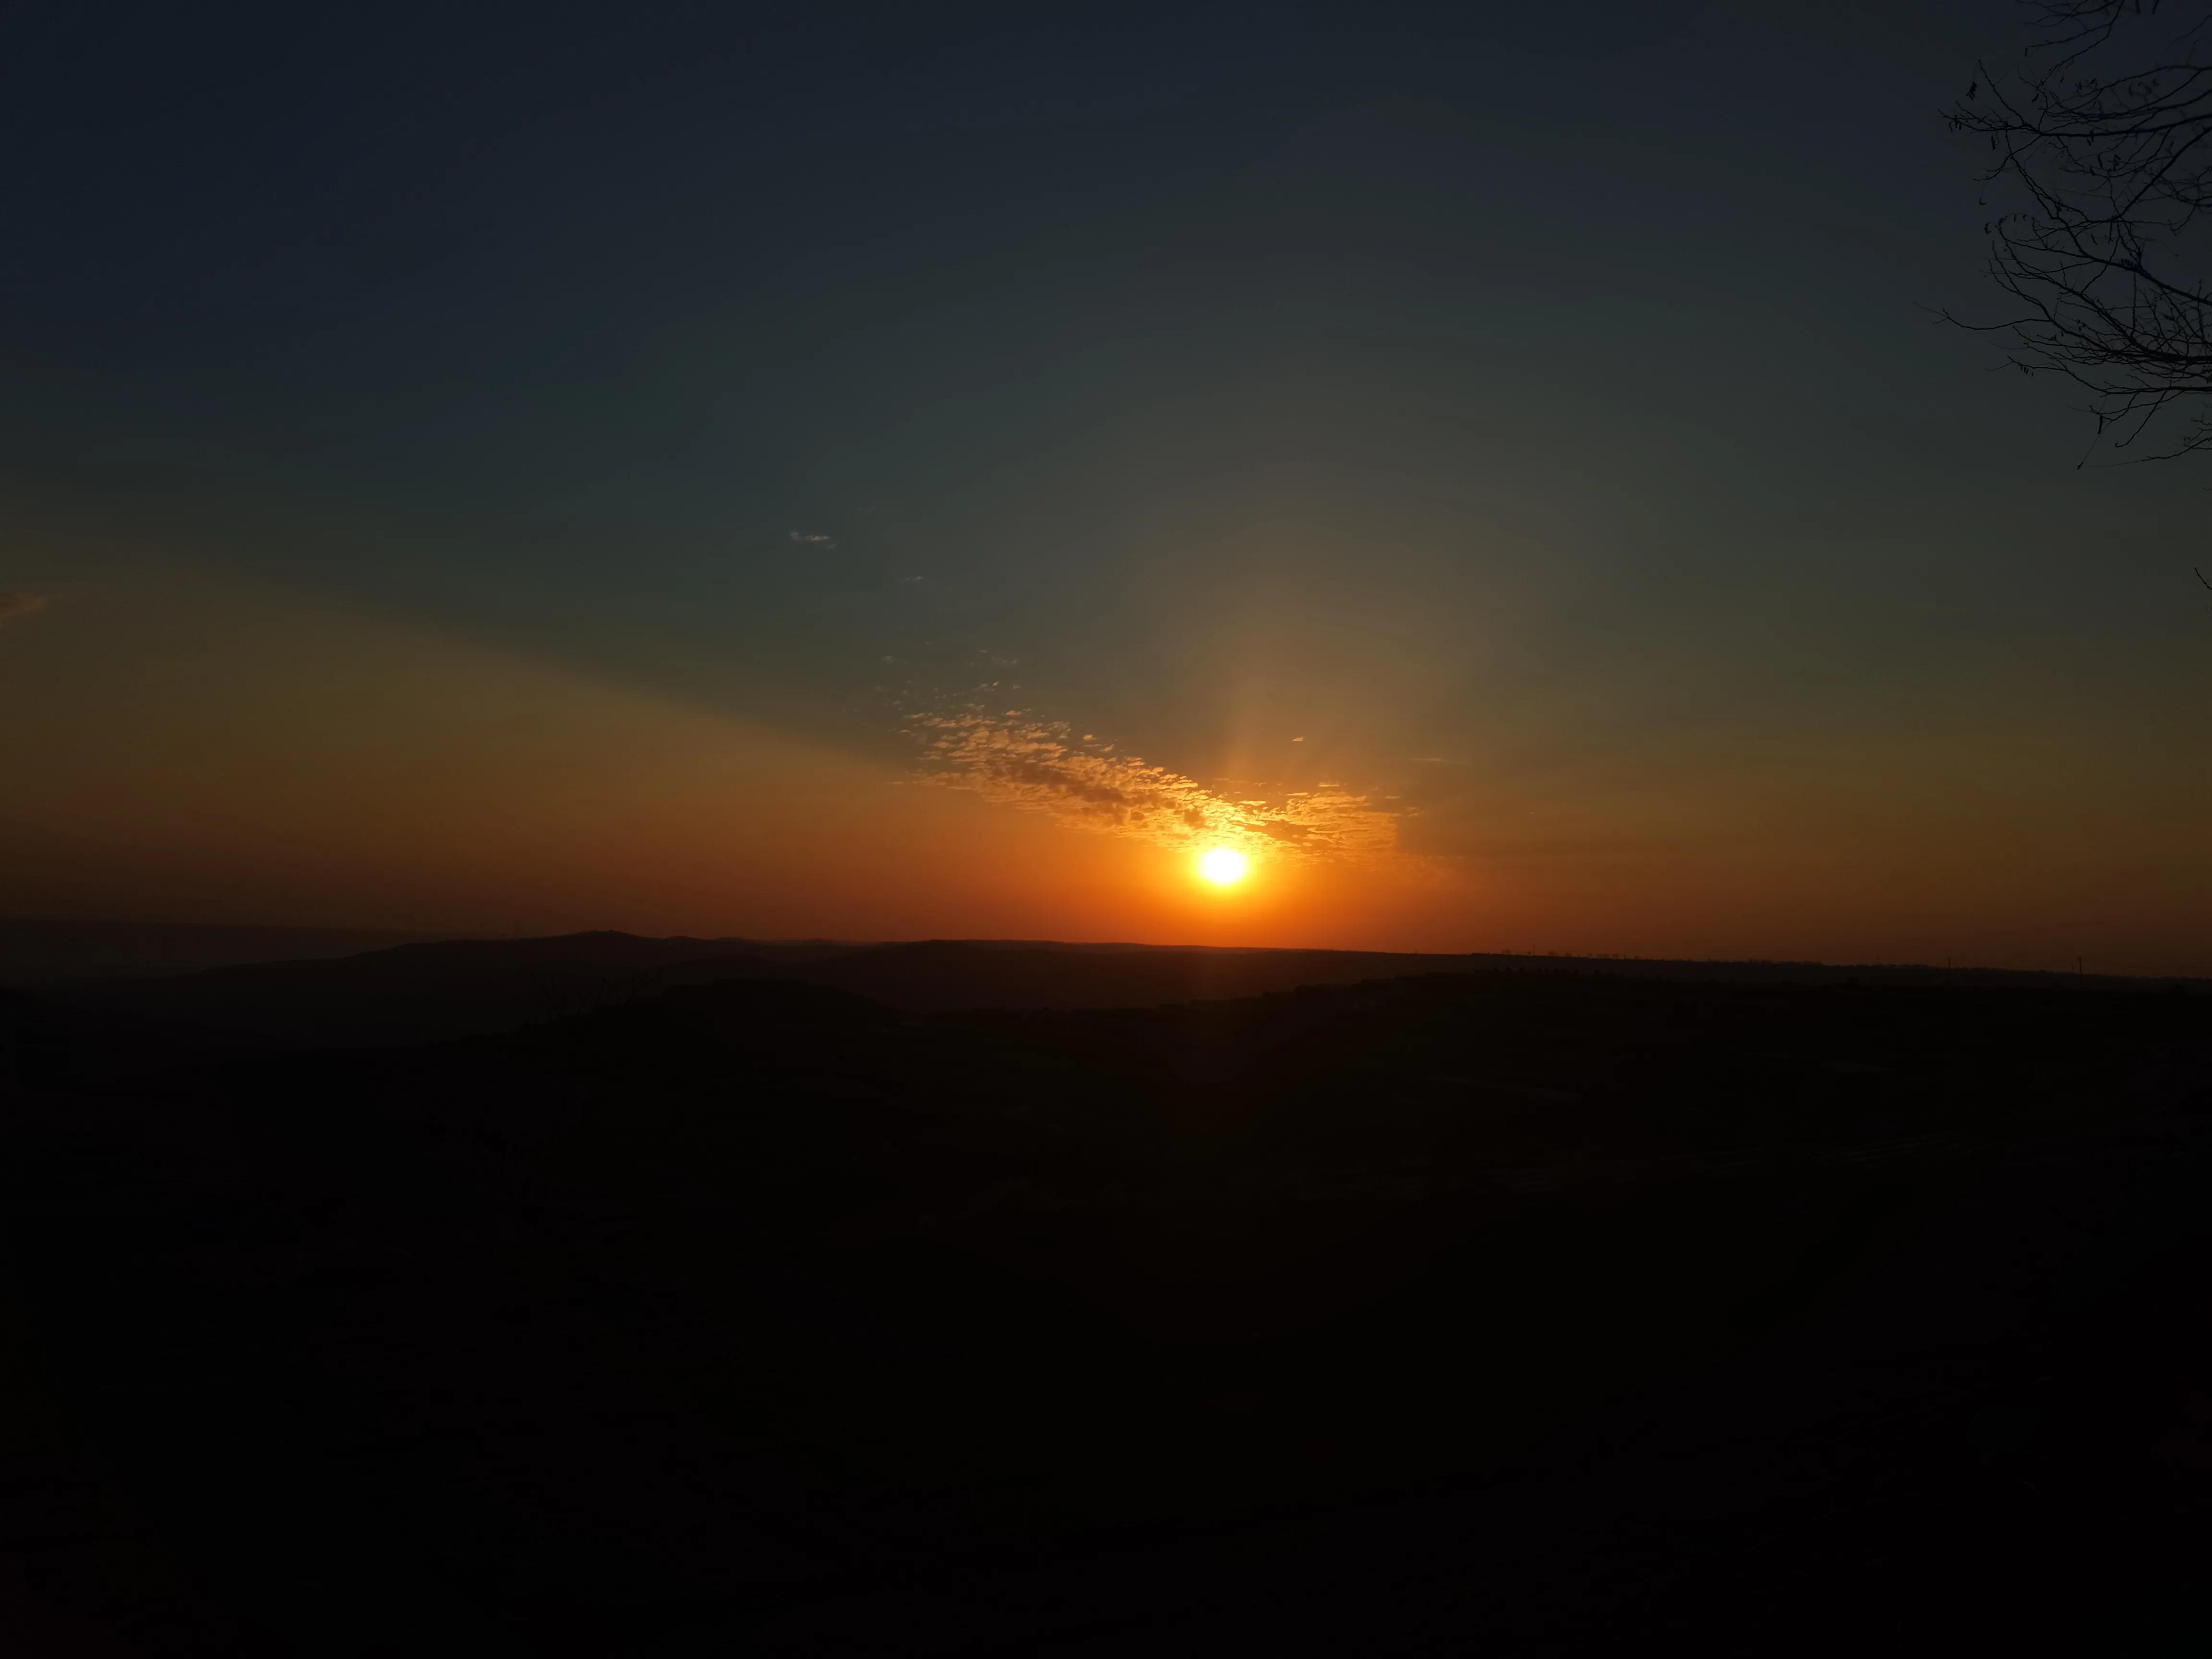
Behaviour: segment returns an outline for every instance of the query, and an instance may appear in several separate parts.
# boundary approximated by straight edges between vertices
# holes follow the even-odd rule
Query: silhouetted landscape
[[[2201,1547],[2212,1512],[2212,1367],[2203,1283],[2212,1146],[2212,1036],[2201,986],[1899,970],[977,945],[768,947],[603,934],[449,945],[6,992],[11,1148],[8,1520],[14,1579],[58,1653],[390,1653],[433,1627],[482,1652],[1592,1651],[1670,1637],[1746,1653],[2063,1639],[2139,1653],[2203,1630]]]
[[[2212,723],[2212,0],[1875,0],[1871,4],[731,3],[0,4],[0,1659],[1400,1659],[1400,1656],[2212,1656],[2212,769],[2193,762]]]

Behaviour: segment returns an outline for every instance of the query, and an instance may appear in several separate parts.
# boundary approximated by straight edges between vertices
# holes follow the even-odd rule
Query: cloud
[[[1332,783],[1289,794],[1278,802],[1230,799],[1192,778],[1114,751],[1114,745],[1013,709],[995,714],[973,710],[918,714],[910,724],[924,748],[930,779],[1093,831],[1135,837],[1172,848],[1226,845],[1301,859],[1367,860],[1397,852],[1397,814]]]
[[[18,592],[0,592],[0,623],[42,611],[48,602],[43,596]]]

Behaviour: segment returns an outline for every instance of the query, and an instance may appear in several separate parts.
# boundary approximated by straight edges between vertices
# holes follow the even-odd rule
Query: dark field
[[[2204,1652],[2212,1498],[2212,1028],[2202,990],[1758,969],[1510,967],[1288,988],[1268,979],[1403,972],[1404,960],[962,947],[733,954],[727,945],[599,936],[9,994],[8,1455],[0,1642],[27,1654],[1092,1653],[1605,1651],[1663,1641],[1743,1654],[2032,1645],[2111,1653]]]

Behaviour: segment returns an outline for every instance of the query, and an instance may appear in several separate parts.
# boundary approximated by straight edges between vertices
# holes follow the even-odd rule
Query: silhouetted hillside
[[[1650,976],[1491,972],[1409,976],[1183,1006],[913,1012],[826,984],[718,976],[494,1036],[340,1053],[177,1051],[159,1076],[57,1073],[39,1058],[48,1023],[110,1017],[19,997],[4,1007],[16,1057],[10,1225],[36,1366],[12,1383],[21,1423],[54,1425],[23,1491],[98,1493],[22,1510],[40,1593],[172,1654],[384,1654],[436,1639],[492,1653],[1612,1651],[1668,1637],[1747,1653],[2076,1643],[2137,1653],[2203,1627],[2197,1547],[2212,1513],[2203,1194],[2212,1171],[2212,1003],[2197,993],[1670,981]],[[931,973],[1051,972],[1044,949],[921,946],[823,958],[813,969],[916,986]],[[1191,965],[1143,952],[1133,975],[1067,981],[1135,994]]]
[[[0,918],[0,984],[17,984],[73,978],[179,974],[236,963],[295,960],[355,955],[428,937],[392,930]]]
[[[251,1033],[270,1042],[301,1048],[406,1043],[499,1031],[652,994],[683,981],[688,965],[711,962],[707,977],[743,977],[783,972],[842,948],[831,945],[752,945],[744,941],[641,938],[614,931],[532,939],[429,941],[328,960],[258,963],[161,978],[138,978],[68,987],[58,993],[71,1006]]]
[[[75,1006],[252,1035],[298,1048],[406,1043],[492,1033],[656,994],[679,985],[774,975],[850,990],[908,1012],[945,1012],[957,1010],[1145,1007],[1451,971],[1567,974],[1747,984],[2051,985],[2070,982],[2052,975],[1911,968],[1863,969],[1768,963],[1607,962],[1590,959],[981,941],[936,941],[867,946],[676,939],[656,939],[605,931],[547,939],[425,942],[328,961],[279,961],[167,977],[142,977],[66,988]]]

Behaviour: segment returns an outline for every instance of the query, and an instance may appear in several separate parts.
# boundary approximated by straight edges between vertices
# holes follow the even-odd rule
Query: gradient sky
[[[1938,961],[2212,973],[2212,707],[2203,466],[2079,468],[2091,431],[2063,389],[1997,371],[2002,346],[1935,322],[1936,307],[1986,313],[1973,166],[1938,112],[2020,36],[2014,6],[890,6],[0,4],[0,913],[62,916],[867,937],[981,935]],[[1226,893],[1192,878],[1194,853],[1224,839],[1254,849],[1254,876]]]

